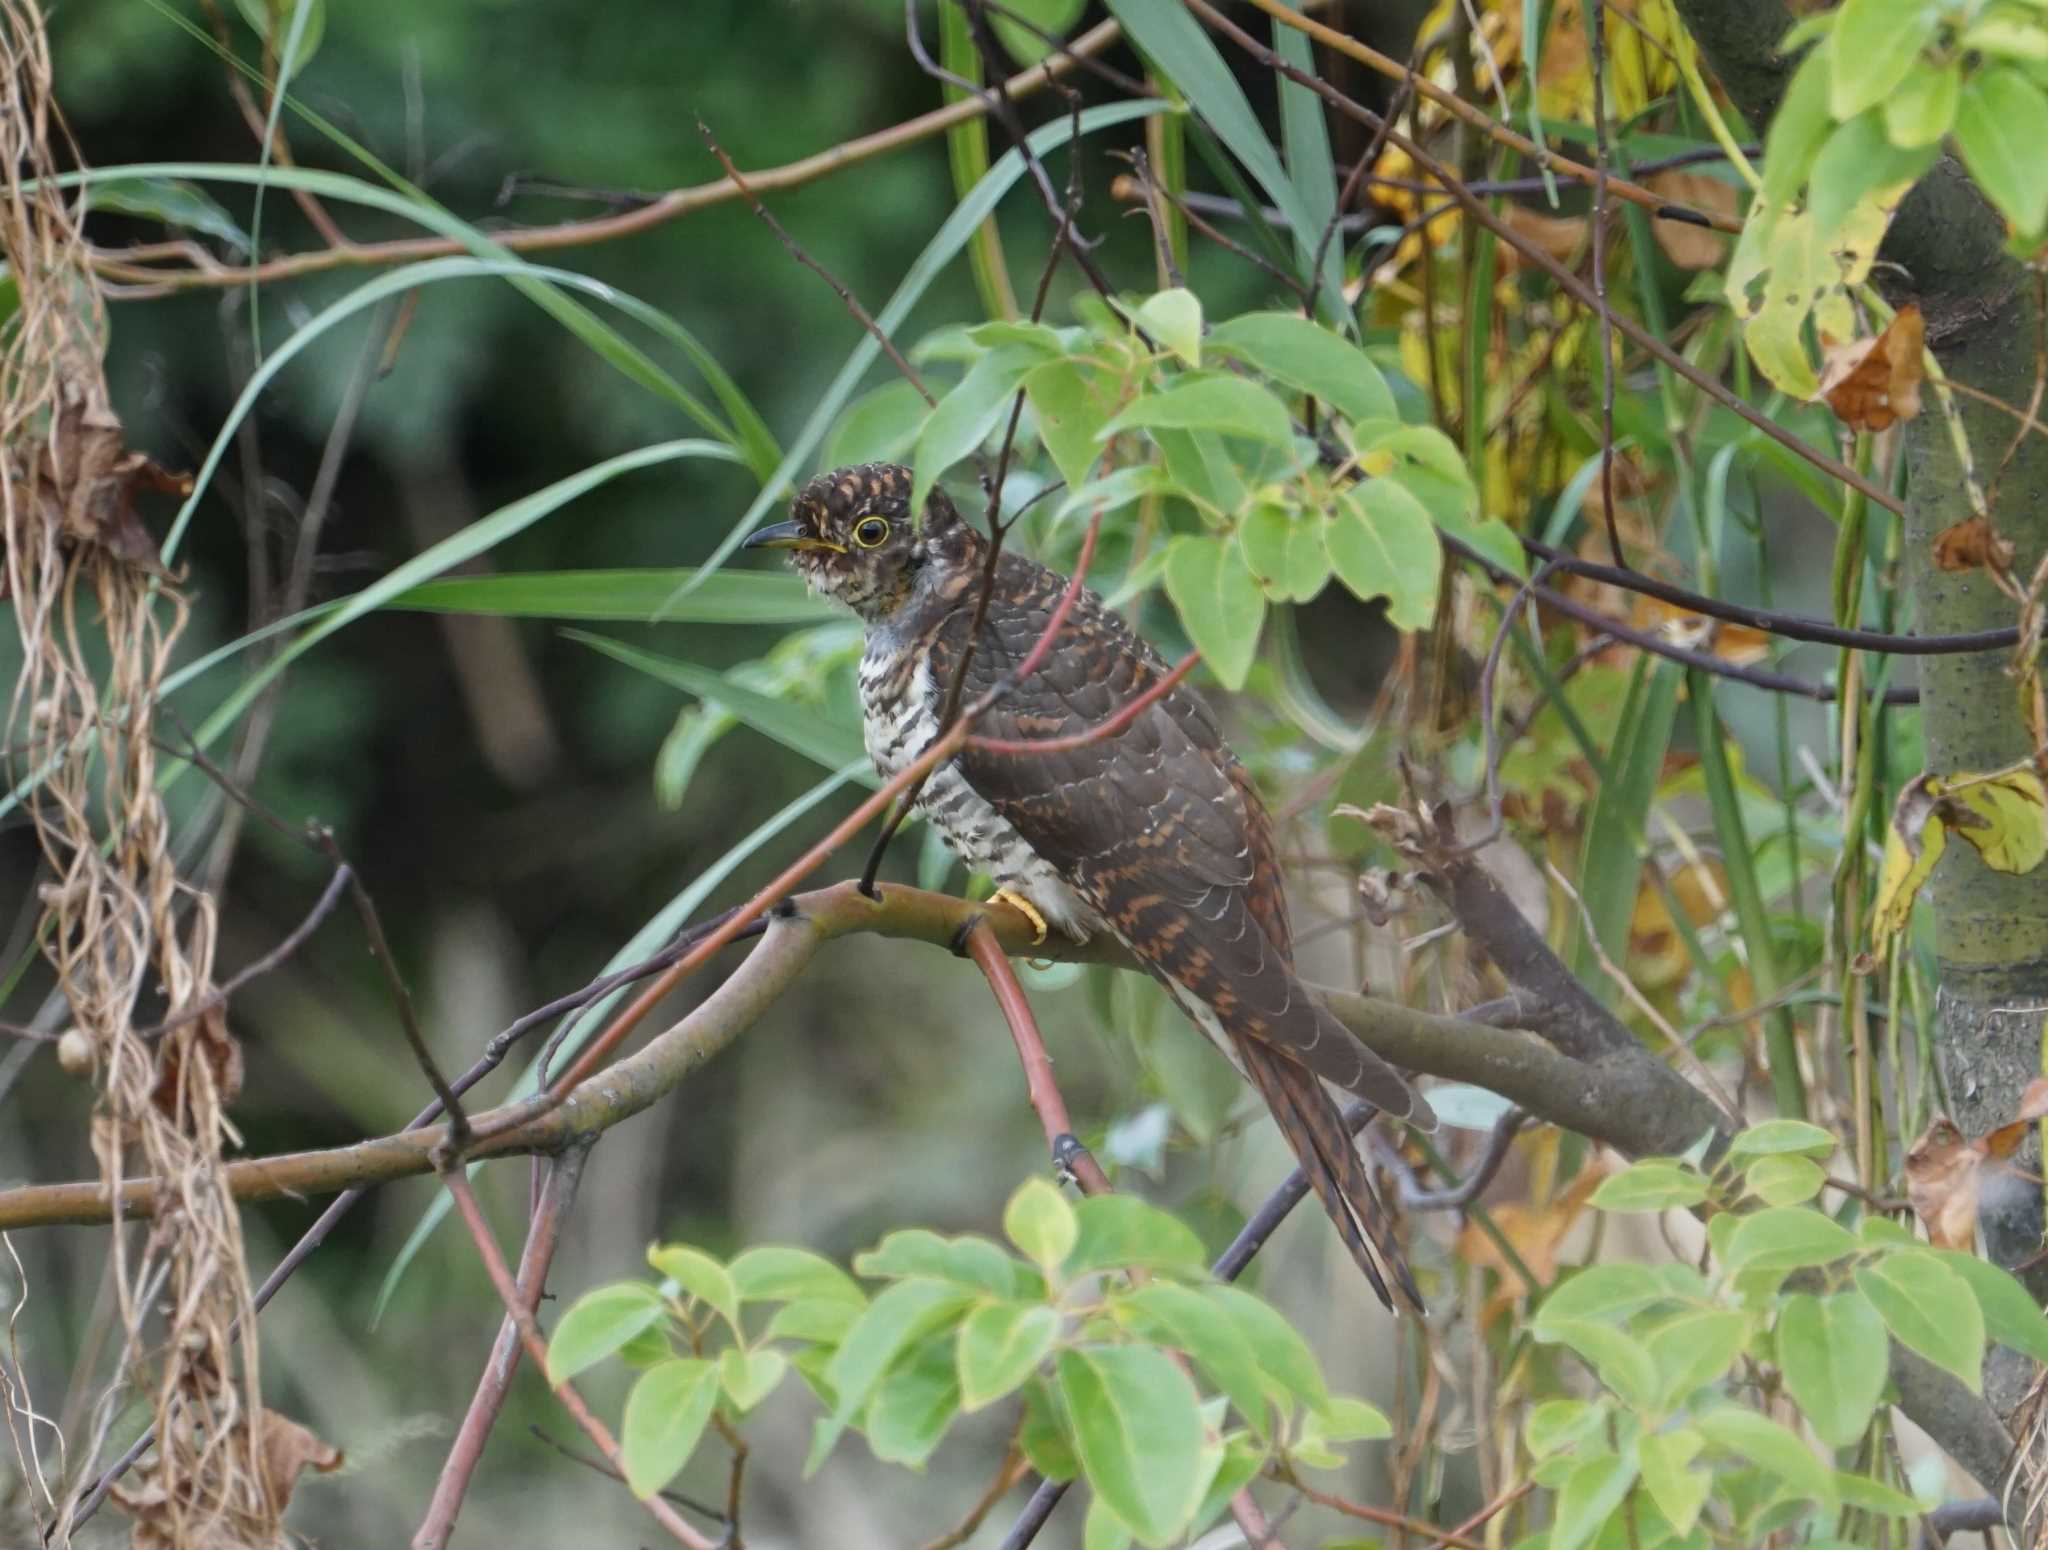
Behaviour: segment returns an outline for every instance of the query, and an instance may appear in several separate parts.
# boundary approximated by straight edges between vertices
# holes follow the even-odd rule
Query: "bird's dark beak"
[[[745,539],[742,546],[748,548],[777,548],[844,553],[843,547],[809,534],[799,522],[785,521],[756,530]]]

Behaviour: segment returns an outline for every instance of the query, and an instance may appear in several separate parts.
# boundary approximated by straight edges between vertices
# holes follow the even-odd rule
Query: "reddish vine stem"
[[[492,1347],[469,1408],[447,1458],[426,1515],[412,1542],[412,1550],[442,1550],[451,1536],[469,1486],[510,1389],[520,1356],[520,1332],[516,1319],[508,1311]],[[528,1318],[536,1312],[589,1152],[588,1143],[568,1149],[552,1162],[529,1226],[519,1268],[517,1294]]]
[[[457,1163],[444,1170],[441,1178],[474,1242],[503,1305],[517,1327],[521,1343],[539,1371],[546,1372],[546,1342],[533,1315],[523,1301],[461,1165]],[[610,1466],[624,1473],[619,1445],[605,1425],[589,1410],[570,1383],[550,1381],[550,1388]],[[643,1501],[648,1511],[676,1542],[694,1550],[718,1550],[714,1543],[682,1520],[674,1508],[658,1494]]]

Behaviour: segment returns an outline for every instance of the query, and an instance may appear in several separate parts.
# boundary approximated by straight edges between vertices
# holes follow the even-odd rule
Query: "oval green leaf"
[[[643,1501],[665,1487],[688,1461],[700,1441],[719,1392],[718,1369],[711,1361],[693,1357],[668,1360],[644,1372],[627,1396],[620,1436],[621,1463],[630,1489]]]
[[[995,1302],[979,1306],[961,1322],[957,1344],[958,1393],[960,1408],[972,1412],[1008,1395],[1027,1380],[1054,1345],[1062,1322],[1056,1310],[1043,1303]]]
[[[1776,1338],[1778,1361],[1787,1388],[1817,1435],[1832,1447],[1841,1448],[1854,1444],[1866,1430],[1887,1378],[1887,1344],[1884,1324],[1876,1309],[1860,1291],[1851,1290],[1824,1297],[1801,1293],[1787,1297],[1779,1314]]]
[[[1973,1392],[1980,1392],[1985,1330],[1982,1311],[1969,1283],[1929,1250],[1914,1248],[1894,1251],[1855,1272],[1856,1285],[1876,1308],[1889,1332],[1903,1344],[1958,1377]]]
[[[627,1282],[592,1289],[570,1305],[556,1325],[548,1344],[547,1371],[550,1382],[563,1382],[612,1353],[653,1325],[664,1313],[663,1303],[653,1288],[643,1283]]]
[[[1163,1545],[1178,1536],[1193,1514],[1203,1481],[1202,1458],[1204,1435],[1199,1398],[1186,1373],[1161,1351],[1145,1347],[1082,1346],[1061,1352],[1057,1365],[1058,1380],[1073,1427],[1075,1448],[1088,1483],[1146,1545]]]

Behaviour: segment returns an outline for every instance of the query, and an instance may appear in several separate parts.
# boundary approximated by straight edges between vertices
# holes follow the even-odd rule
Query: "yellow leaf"
[[[1945,846],[1945,830],[1939,794],[1933,787],[1938,778],[1924,774],[1911,781],[1900,794],[1886,845],[1871,925],[1873,951],[1881,957],[1888,951],[1891,938],[1905,929],[1916,894],[1931,873]]]
[[[1730,263],[1726,284],[1727,298],[1743,324],[1745,342],[1759,369],[1780,389],[1805,401],[1815,397],[1821,384],[1806,344],[1806,324],[1809,316],[1820,333],[1842,339],[1855,333],[1855,317],[1849,291],[1866,280],[1892,212],[1908,185],[1875,190],[1856,205],[1836,232],[1821,233],[1808,213],[1757,210],[1749,217]]]
[[[2020,875],[2034,870],[2048,855],[2048,789],[2033,768],[2023,768],[1985,776],[1952,775],[1938,785],[1953,801],[1968,809],[1971,818],[1955,818],[1957,832],[1975,847],[1987,866],[1998,871]]]

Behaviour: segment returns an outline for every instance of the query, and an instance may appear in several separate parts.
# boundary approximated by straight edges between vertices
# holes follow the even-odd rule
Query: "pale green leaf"
[[[1240,359],[1276,381],[1314,397],[1353,421],[1397,419],[1397,406],[1384,377],[1361,349],[1331,330],[1293,313],[1268,312],[1243,315],[1214,327],[1208,341],[1212,348]]]
[[[1061,1324],[1059,1312],[1044,1303],[994,1302],[978,1306],[960,1324],[957,1346],[958,1391],[961,1408],[971,1412],[1006,1396],[1025,1382],[1052,1348]]]
[[[1258,583],[1229,539],[1221,536],[1182,536],[1174,541],[1166,561],[1165,586],[1193,643],[1201,650],[1210,670],[1227,689],[1241,689],[1250,670],[1267,604]]]
[[[1860,1291],[1850,1290],[1824,1297],[1801,1293],[1787,1297],[1779,1313],[1776,1336],[1778,1362],[1787,1388],[1816,1434],[1835,1449],[1852,1445],[1865,1432],[1887,1378],[1888,1357],[1884,1324],[1876,1309]]]
[[[1108,422],[1097,438],[1103,440],[1128,430],[1160,428],[1212,431],[1290,448],[1295,434],[1285,406],[1269,389],[1241,377],[1207,374],[1182,376],[1164,390],[1139,397]]]
[[[1076,1452],[1090,1485],[1146,1545],[1165,1545],[1183,1530],[1200,1498],[1204,1431],[1198,1395],[1185,1373],[1166,1355],[1149,1347],[1082,1346],[1063,1351],[1058,1358],[1058,1380],[1074,1430]]]
[[[1929,1249],[1898,1249],[1855,1271],[1856,1285],[1876,1308],[1889,1332],[1903,1344],[1958,1377],[1973,1392],[1981,1392],[1981,1373],[1986,1335],[1982,1310],[1969,1282]]]
[[[2048,141],[2048,97],[2018,68],[1994,65],[1975,74],[1957,104],[1953,133],[1965,164],[1983,192],[2014,226],[2026,233],[2038,233],[2048,215],[2048,157],[2041,153]]]
[[[563,1382],[616,1351],[664,1316],[664,1307],[654,1288],[644,1283],[626,1282],[595,1288],[575,1300],[557,1322],[548,1342],[547,1370],[550,1382]]]
[[[644,1372],[628,1394],[619,1438],[622,1468],[631,1491],[643,1501],[665,1487],[690,1459],[702,1437],[719,1393],[718,1367],[711,1361],[693,1357],[671,1359]]]
[[[1045,1179],[1033,1178],[1016,1190],[1006,1207],[1003,1220],[1005,1233],[1016,1247],[1049,1274],[1067,1258],[1075,1246],[1079,1230],[1073,1206],[1058,1188]]]
[[[661,1275],[673,1281],[689,1296],[703,1301],[737,1330],[739,1315],[739,1293],[727,1269],[711,1256],[688,1246],[671,1245],[650,1247],[647,1260]]]

